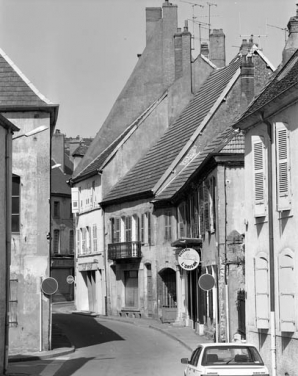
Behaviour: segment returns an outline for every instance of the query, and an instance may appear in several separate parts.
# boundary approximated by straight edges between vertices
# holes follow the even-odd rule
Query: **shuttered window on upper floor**
[[[285,123],[277,122],[275,127],[276,129],[276,165],[277,187],[277,209],[281,211],[284,210],[291,210],[290,180],[290,176],[289,150],[289,132]]]
[[[264,139],[263,137],[255,135],[256,136],[252,136],[252,141],[253,163],[253,177],[254,199],[254,213],[255,217],[260,217],[265,216],[267,211],[266,192],[266,187],[265,183],[266,179],[266,159]]]
[[[295,288],[296,280],[294,264],[294,254],[291,250],[287,249],[281,252],[279,256],[279,304],[280,326],[280,330],[283,332],[295,332],[295,315]]]
[[[72,208],[72,213],[78,213],[79,211],[79,188],[75,187],[72,187],[71,190]]]
[[[256,325],[258,329],[269,329],[269,272],[268,257],[266,253],[260,252],[255,259],[255,286],[256,320]]]

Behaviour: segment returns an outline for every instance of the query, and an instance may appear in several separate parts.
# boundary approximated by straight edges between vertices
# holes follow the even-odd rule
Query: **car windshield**
[[[205,349],[202,361],[202,365],[206,366],[211,365],[237,365],[241,364],[248,365],[264,365],[264,364],[258,352],[254,347],[250,346],[230,346],[215,346],[209,347]]]

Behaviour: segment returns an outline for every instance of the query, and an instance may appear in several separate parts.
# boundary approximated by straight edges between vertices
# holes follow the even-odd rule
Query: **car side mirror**
[[[181,361],[182,364],[188,364],[189,360],[188,362],[188,358],[182,358]]]

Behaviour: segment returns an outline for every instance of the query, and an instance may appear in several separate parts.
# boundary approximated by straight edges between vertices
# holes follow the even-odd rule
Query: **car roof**
[[[234,347],[232,346],[239,347],[255,347],[255,346],[249,343],[243,342],[224,342],[220,343],[214,342],[210,342],[208,343],[202,343],[197,346],[197,347],[201,346],[205,348],[210,347],[227,347],[225,346]]]

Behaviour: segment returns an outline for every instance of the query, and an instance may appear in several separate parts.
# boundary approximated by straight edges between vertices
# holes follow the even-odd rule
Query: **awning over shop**
[[[171,246],[174,247],[178,248],[181,247],[181,248],[188,247],[200,247],[202,244],[202,239],[200,238],[186,238],[182,237],[184,238],[180,238],[171,243]]]

